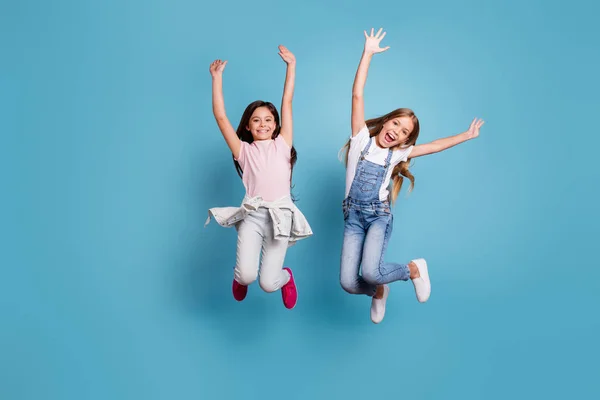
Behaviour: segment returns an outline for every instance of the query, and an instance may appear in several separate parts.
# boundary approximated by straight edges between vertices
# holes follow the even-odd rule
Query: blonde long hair
[[[400,117],[410,117],[414,126],[407,139],[403,145],[410,146],[416,143],[420,131],[419,121],[415,114],[411,109],[405,108],[399,108],[385,115],[365,121],[370,137],[377,136],[381,131],[385,123],[389,120]],[[409,170],[410,158],[406,161],[403,161],[394,167],[392,174],[392,179],[390,195],[392,204],[395,202],[400,191],[405,177],[409,179],[411,183],[409,189],[409,193],[414,187],[414,177]],[[348,154],[350,147],[350,140],[349,140],[342,149],[342,152],[345,148],[345,159],[344,161],[347,167]],[[394,150],[399,149],[402,144],[392,149]]]

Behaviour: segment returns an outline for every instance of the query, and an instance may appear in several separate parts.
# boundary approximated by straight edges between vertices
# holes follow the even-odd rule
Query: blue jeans
[[[407,264],[388,263],[384,261],[384,254],[392,232],[393,216],[390,211],[389,203],[380,201],[368,202],[354,201],[348,198],[343,202],[343,208],[345,224],[343,245],[341,258],[340,281],[342,288],[351,294],[362,294],[373,296],[376,290],[375,286],[400,280],[407,281],[410,277],[410,272]],[[362,265],[362,274],[358,273]]]

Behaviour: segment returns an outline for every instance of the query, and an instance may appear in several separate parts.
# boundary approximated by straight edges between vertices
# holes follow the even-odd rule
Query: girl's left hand
[[[484,121],[480,119],[476,118],[472,121],[472,122],[467,132],[467,135],[470,140],[479,136],[479,132],[481,127],[484,123]]]
[[[278,45],[279,53],[279,54],[284,61],[285,61],[287,65],[295,65],[296,61],[294,54],[289,51],[285,46],[281,45],[279,47]]]

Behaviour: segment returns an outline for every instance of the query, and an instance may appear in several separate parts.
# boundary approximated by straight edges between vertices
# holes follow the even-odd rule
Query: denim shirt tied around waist
[[[270,202],[264,201],[260,196],[250,197],[246,195],[239,207],[218,207],[209,209],[205,227],[209,224],[212,216],[219,225],[226,227],[237,227],[240,222],[244,220],[246,216],[256,211],[261,207],[267,208],[273,224],[274,238],[278,240],[287,240],[290,246],[294,245],[297,241],[311,236],[313,233],[309,224],[306,218],[293,202],[289,196]]]

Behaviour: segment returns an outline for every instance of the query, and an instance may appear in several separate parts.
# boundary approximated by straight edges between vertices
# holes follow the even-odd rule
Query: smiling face
[[[402,144],[405,144],[410,135],[413,131],[414,125],[412,118],[408,116],[400,116],[391,119],[385,122],[381,130],[377,136],[377,143],[379,147],[386,148],[395,147]]]
[[[266,140],[271,139],[274,132],[277,126],[274,115],[271,112],[268,107],[262,106],[255,109],[250,118],[246,129],[251,133],[254,140]]]

